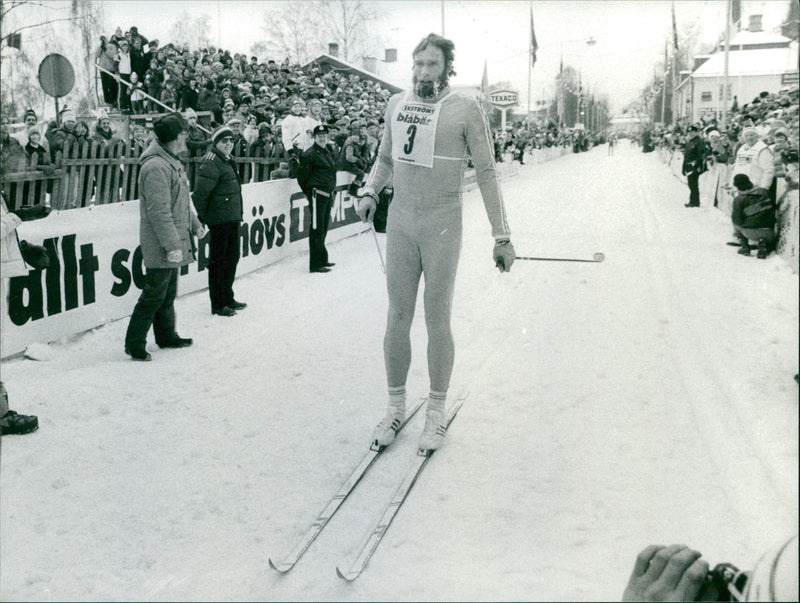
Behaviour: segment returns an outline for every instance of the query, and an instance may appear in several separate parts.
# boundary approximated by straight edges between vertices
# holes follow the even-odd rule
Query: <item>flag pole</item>
[[[726,33],[724,55],[724,68],[722,102],[721,126],[723,131],[727,130],[728,93],[729,65],[730,36],[732,11],[732,1],[728,0],[726,10]]]

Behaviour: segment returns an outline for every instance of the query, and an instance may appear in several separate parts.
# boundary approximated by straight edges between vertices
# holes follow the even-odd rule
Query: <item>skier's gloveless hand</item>
[[[660,546],[652,544],[639,553],[627,586],[623,595],[622,601],[695,601],[703,588],[709,569],[708,563],[700,558],[702,554],[683,545]]]

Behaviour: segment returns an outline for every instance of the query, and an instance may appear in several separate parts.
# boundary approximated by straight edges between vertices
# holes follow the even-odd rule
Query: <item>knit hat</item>
[[[733,179],[733,183],[736,188],[740,190],[746,190],[753,187],[752,183],[747,175],[741,173],[735,175]]]
[[[177,139],[178,135],[184,130],[184,122],[180,115],[176,113],[171,113],[153,122],[153,130],[159,141],[163,144],[171,142]]]
[[[748,133],[752,132],[758,134],[758,132],[755,127],[746,127],[742,129],[741,134],[743,136]]]
[[[30,115],[32,115],[38,122],[38,118],[34,110],[33,109],[30,109],[26,110],[22,121]]]
[[[193,108],[189,107],[184,111],[183,116],[187,120],[191,118],[197,118],[197,114]]]
[[[213,132],[211,139],[213,145],[216,145],[222,138],[227,137],[233,137],[234,135],[233,130],[226,125],[222,125]]]
[[[782,128],[779,128],[774,132],[773,137],[778,135],[782,135],[788,139],[788,131],[786,128],[780,127]]]
[[[61,114],[61,122],[63,123],[69,121],[76,122],[76,117],[75,112],[70,109],[65,109]]]
[[[226,123],[227,127],[233,124],[239,124],[243,123],[241,119],[241,118],[234,116],[229,119]]]

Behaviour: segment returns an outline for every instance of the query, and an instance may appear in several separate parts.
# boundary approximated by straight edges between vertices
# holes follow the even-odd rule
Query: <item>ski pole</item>
[[[374,226],[375,225],[370,221],[370,229],[372,233],[380,259],[382,271],[385,275],[386,272],[386,268],[381,248],[380,247],[376,232]]]
[[[531,257],[525,256],[515,256],[515,259],[520,260],[545,261],[575,262],[589,262],[596,263],[603,262],[606,256],[601,252],[594,253],[592,259],[568,258]]]

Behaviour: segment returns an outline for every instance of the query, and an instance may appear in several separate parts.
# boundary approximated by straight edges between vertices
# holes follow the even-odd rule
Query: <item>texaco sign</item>
[[[489,98],[491,104],[499,107],[503,107],[518,104],[518,96],[517,92],[506,90],[498,90],[490,93]]]

